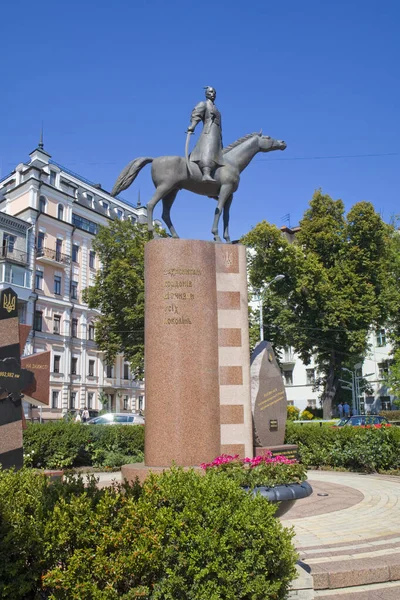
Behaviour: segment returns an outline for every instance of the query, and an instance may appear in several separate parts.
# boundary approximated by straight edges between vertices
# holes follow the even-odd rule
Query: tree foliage
[[[113,364],[118,353],[122,353],[129,362],[136,376],[142,376],[144,365],[144,245],[150,239],[146,225],[117,220],[107,227],[101,227],[93,243],[93,247],[102,263],[102,268],[97,272],[94,285],[86,289],[84,297],[90,308],[99,310],[100,314],[96,322],[95,340],[100,350],[104,352],[107,364]]]
[[[264,320],[265,336],[278,348],[292,346],[306,365],[313,357],[322,376],[324,417],[329,417],[343,366],[353,367],[368,351],[368,335],[372,327],[381,327],[393,318],[399,301],[398,278],[398,236],[394,227],[385,223],[368,202],[360,202],[354,205],[346,216],[343,201],[330,198],[318,189],[313,197],[292,243],[274,226],[262,221],[243,238],[243,243],[253,250],[249,257],[250,283],[257,290],[278,274],[285,274],[285,279],[269,287],[264,308]]]

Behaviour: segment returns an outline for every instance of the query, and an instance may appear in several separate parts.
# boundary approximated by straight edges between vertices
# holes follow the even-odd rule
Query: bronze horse
[[[115,196],[132,184],[141,169],[147,164],[152,163],[152,178],[156,191],[147,205],[148,231],[154,232],[153,217],[153,211],[158,202],[162,199],[163,205],[162,217],[170,232],[172,237],[178,238],[170,216],[170,211],[179,190],[185,189],[198,194],[214,198],[218,201],[213,223],[212,232],[215,241],[220,242],[219,229],[219,220],[223,211],[224,238],[226,242],[230,243],[229,230],[229,213],[234,193],[239,186],[240,174],[248,165],[258,152],[267,152],[275,150],[283,150],[287,147],[285,142],[265,136],[261,132],[246,135],[225,148],[223,152],[225,165],[218,167],[214,173],[215,182],[203,182],[201,170],[196,163],[190,161],[190,172],[184,158],[177,156],[164,156],[156,158],[146,157],[137,158],[128,164],[118,178],[110,195]]]

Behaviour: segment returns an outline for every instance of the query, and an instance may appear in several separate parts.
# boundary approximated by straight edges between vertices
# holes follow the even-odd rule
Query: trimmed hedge
[[[127,425],[89,425],[72,422],[59,421],[42,424],[29,424],[24,432],[24,454],[25,464],[32,467],[52,469],[84,466],[107,467],[117,467],[130,462],[139,462],[143,461],[144,443],[144,427],[140,425],[135,426]]]
[[[355,427],[315,427],[315,425],[301,425],[288,422],[286,430],[285,443],[298,444],[300,461],[308,467],[320,467],[324,466],[341,467],[352,470],[371,472],[387,470],[395,470],[400,468],[400,428],[396,427],[369,428]]]
[[[383,416],[389,421],[399,421],[400,423],[400,410],[396,410],[386,411],[384,410],[379,412],[379,415]]]
[[[293,532],[285,528],[274,516],[276,507],[260,496],[253,497],[221,473],[210,472],[203,476],[193,470],[173,469],[158,476],[150,476],[142,485],[97,489],[93,481],[85,488],[81,479],[50,484],[44,476],[27,469],[16,472],[0,470],[0,597],[6,600],[23,600],[45,598],[56,600],[129,600],[141,598],[149,600],[285,600],[291,580],[295,577],[296,553],[291,543]]]

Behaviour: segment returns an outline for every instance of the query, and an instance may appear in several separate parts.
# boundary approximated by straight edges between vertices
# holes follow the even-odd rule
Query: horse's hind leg
[[[232,193],[225,203],[223,211],[223,221],[224,231],[223,236],[226,242],[230,244],[229,227],[229,223],[230,207],[233,199],[233,195]]]
[[[154,232],[153,215],[154,209],[160,200],[169,193],[171,189],[170,186],[160,185],[155,191],[152,197],[147,205],[147,213],[148,231],[152,233]]]
[[[212,230],[212,234],[214,235],[214,241],[221,242],[221,238],[220,238],[218,230],[220,217],[226,203],[229,199],[232,194],[232,186],[229,184],[225,184],[221,186],[220,191],[218,198],[218,204],[215,212]]]
[[[173,238],[179,238],[173,225],[170,216],[170,211],[173,204],[175,200],[178,190],[174,190],[162,198],[163,203],[163,207],[162,218],[166,224]]]

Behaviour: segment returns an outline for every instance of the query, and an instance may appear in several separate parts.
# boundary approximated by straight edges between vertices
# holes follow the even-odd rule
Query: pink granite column
[[[215,243],[195,240],[158,239],[148,242],[145,251],[145,297],[146,305],[145,328],[145,370],[146,404],[145,466],[170,466],[172,462],[184,466],[196,465],[214,459],[220,452],[219,364],[218,357],[218,338]]]

